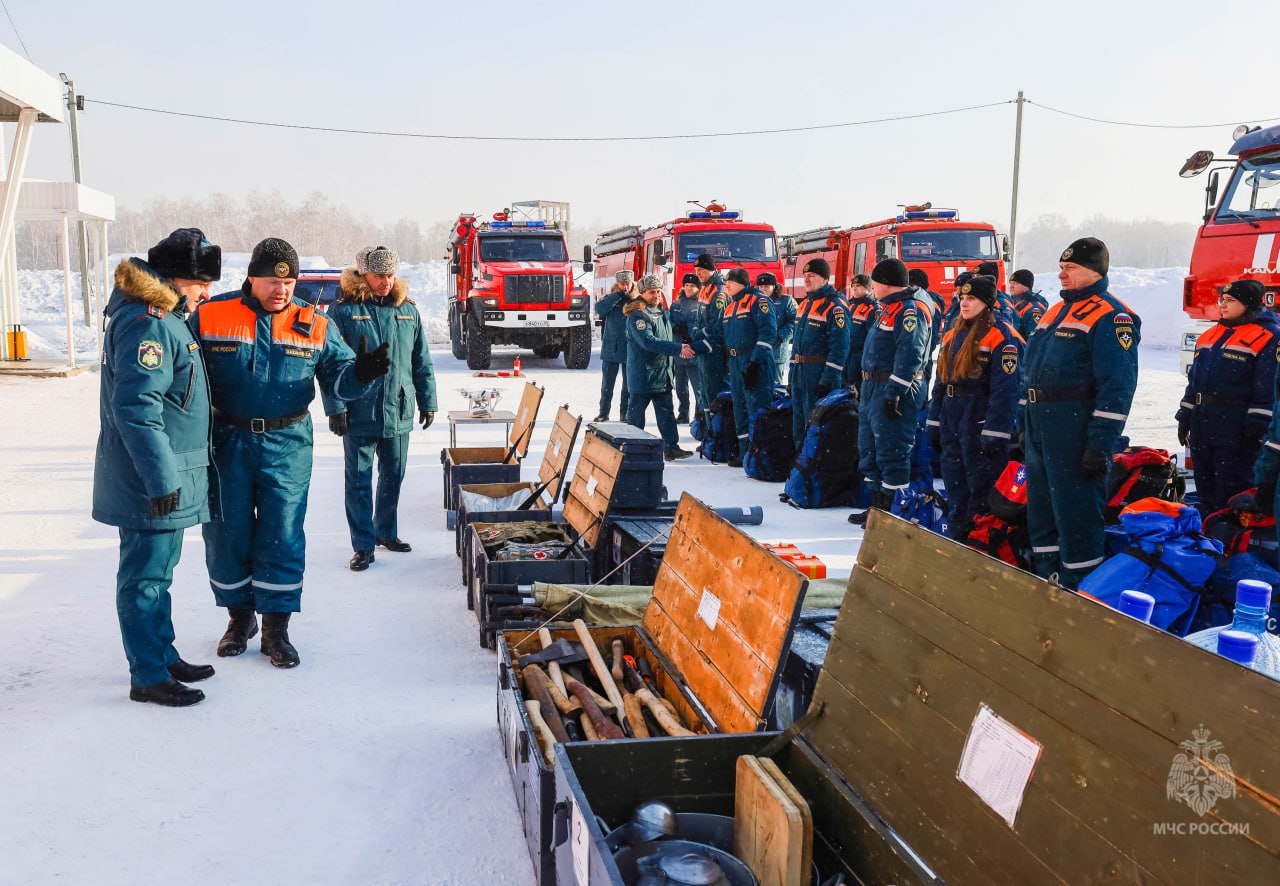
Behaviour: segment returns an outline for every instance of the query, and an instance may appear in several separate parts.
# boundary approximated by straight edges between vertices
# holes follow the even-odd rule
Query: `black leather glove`
[[[1276,489],[1276,485],[1273,481],[1272,483],[1259,483],[1256,487],[1254,497],[1254,506],[1255,510],[1264,515],[1269,516],[1273,515],[1274,509]]]
[[[420,412],[419,420],[424,430],[430,427],[434,420],[435,416],[435,412]]]
[[[981,451],[985,459],[989,462],[1002,464],[1008,462],[1008,445],[1007,441],[999,440],[983,440],[981,447]]]
[[[343,437],[349,428],[349,419],[348,414],[345,412],[328,417],[330,431],[339,437]]]
[[[902,418],[903,414],[901,408],[899,398],[888,398],[883,401],[883,411],[886,416],[891,419],[897,419]]]
[[[940,453],[942,448],[941,433],[941,428],[937,425],[927,425],[927,433],[930,446],[934,453]]]
[[[179,507],[180,491],[176,489],[164,496],[150,498],[150,517],[163,517],[171,514]]]
[[[823,382],[819,382],[814,388],[815,399],[821,399],[831,393],[833,389],[832,386]]]
[[[1178,422],[1177,431],[1177,438],[1180,445],[1185,447],[1189,444],[1190,429],[1189,420],[1184,419]]]
[[[1081,473],[1086,480],[1095,480],[1103,477],[1108,473],[1110,466],[1110,461],[1105,453],[1093,447],[1087,447],[1081,460]]]
[[[367,339],[363,336],[359,342],[354,366],[355,376],[360,383],[367,384],[387,373],[390,367],[390,360],[388,354],[388,343],[384,342],[371,352],[367,351]]]
[[[750,362],[742,373],[743,381],[748,389],[755,389],[759,382],[762,370],[762,366],[757,362]]]

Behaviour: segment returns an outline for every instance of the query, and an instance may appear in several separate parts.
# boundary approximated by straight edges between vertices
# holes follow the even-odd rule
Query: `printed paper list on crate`
[[[1041,744],[993,712],[987,705],[982,704],[975,718],[965,744],[956,777],[968,786],[1012,827],[1042,748]]]

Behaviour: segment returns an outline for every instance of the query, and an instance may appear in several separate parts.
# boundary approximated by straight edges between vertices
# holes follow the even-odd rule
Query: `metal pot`
[[[664,865],[655,864],[640,865],[641,859],[650,859],[654,856],[675,857],[691,854],[708,856],[719,866],[722,877],[709,886],[759,886],[759,882],[746,865],[730,853],[710,845],[683,840],[661,840],[622,847],[614,854],[614,860],[625,884],[637,884],[643,882],[657,886],[680,886],[680,882],[664,875],[661,869]]]

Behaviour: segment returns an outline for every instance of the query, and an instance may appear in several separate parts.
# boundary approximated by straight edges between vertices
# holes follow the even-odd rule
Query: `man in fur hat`
[[[399,262],[397,253],[383,246],[362,248],[356,255],[355,266],[343,270],[339,300],[327,313],[347,343],[354,346],[363,338],[372,346],[388,344],[391,371],[363,397],[348,404],[321,391],[331,431],[343,439],[345,454],[345,498],[346,514],[354,553],[349,565],[353,571],[364,571],[374,560],[374,545],[396,552],[409,552],[412,547],[398,536],[397,511],[416,403],[421,427],[430,427],[438,407],[433,367],[418,310],[408,295],[408,283],[398,278]],[[373,494],[372,477],[375,454],[379,465],[376,501]]]
[[[199,703],[205,693],[184,684],[213,677],[213,667],[184,662],[176,650],[169,589],[180,557],[185,527],[208,522],[210,401],[203,360],[185,320],[188,302],[207,296],[210,282],[220,279],[221,252],[198,228],[177,229],[149,251],[147,261],[127,259],[115,270],[115,287],[107,304],[100,387],[100,430],[94,472],[93,519],[119,528],[120,548],[116,603],[122,639],[131,674],[131,700],[178,707]]]

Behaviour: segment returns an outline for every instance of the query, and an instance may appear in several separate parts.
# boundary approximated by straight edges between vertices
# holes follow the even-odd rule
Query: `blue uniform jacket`
[[[785,293],[780,285],[775,287],[775,294],[769,297],[776,318],[777,326],[774,342],[775,350],[790,343],[792,339],[797,315],[797,305],[795,300],[789,295]]]
[[[673,389],[674,384],[672,358],[679,354],[682,344],[673,340],[670,320],[665,310],[660,306],[647,307],[642,300],[637,300],[628,306],[625,319],[628,339],[628,354],[626,364],[628,388],[633,396],[638,393],[659,393]]]
[[[387,341],[391,365],[388,373],[374,382],[372,390],[349,405],[331,395],[322,387],[321,394],[327,416],[348,412],[348,433],[358,437],[380,438],[397,436],[411,431],[414,424],[414,407],[423,412],[437,412],[437,399],[433,367],[419,313],[413,301],[408,298],[408,284],[397,278],[390,294],[384,297],[375,296],[355,268],[347,268],[342,275],[340,301],[329,308],[328,317],[353,351],[363,337],[370,351]]]
[[[316,380],[334,398],[351,401],[362,396],[370,389],[354,377],[355,354],[323,312],[295,297],[285,309],[275,314],[266,312],[249,292],[247,280],[242,290],[220,295],[200,305],[190,319],[191,325],[206,361],[213,408],[242,420],[280,418],[305,413],[315,396]]]
[[[723,313],[719,332],[722,337],[720,344],[729,354],[733,365],[745,368],[748,361],[767,365],[773,356],[773,344],[776,337],[777,319],[770,300],[756,287],[748,287],[739,292],[738,297],[728,301]]]
[[[209,521],[210,404],[208,383],[198,347],[184,320],[177,292],[143,261],[132,258],[116,267],[114,288],[107,303],[100,385],[100,430],[95,461],[92,516],[96,521],[124,528],[144,530],[179,529]],[[178,508],[165,517],[150,517],[150,499],[166,495],[179,490]]]
[[[727,298],[724,292],[724,281],[718,271],[712,273],[700,291],[699,300],[703,304],[705,337],[711,343],[715,353],[719,353],[723,345],[723,337],[721,327]]]
[[[863,372],[889,384],[885,398],[901,397],[910,393],[918,393],[923,383],[932,343],[932,301],[916,287],[909,287],[880,300],[879,315],[871,327],[864,346],[861,367]]]
[[[844,372],[846,384],[860,389],[862,356],[867,337],[879,314],[879,304],[872,296],[862,296],[849,301],[850,343],[849,353]]]
[[[1039,292],[1029,291],[1013,299],[1013,309],[1017,319],[1016,328],[1025,340],[1029,340],[1048,308],[1048,302]]]
[[[1136,386],[1141,319],[1110,293],[1106,276],[1086,288],[1062,291],[1062,301],[1052,306],[1042,319],[1026,349],[1025,386],[1045,402],[1060,400],[1093,401],[1092,413],[1080,417],[1087,425],[1087,446],[1110,454],[1125,425]]]
[[[816,383],[834,389],[843,385],[844,362],[848,357],[851,331],[847,301],[830,283],[806,296],[799,305],[793,338],[792,363],[799,365],[799,357],[822,357],[825,361]]]
[[[600,356],[602,361],[622,364],[627,362],[627,329],[623,311],[628,302],[637,295],[634,291],[613,291],[603,296],[596,302],[595,313],[603,320]]]
[[[1247,437],[1256,443],[1272,422],[1277,364],[1277,344],[1280,339],[1280,325],[1272,312],[1266,311],[1253,319],[1232,321],[1221,320],[1197,338],[1193,361],[1189,370],[1188,383],[1176,417],[1179,422],[1190,421],[1196,426],[1195,434],[1237,441]]]
[[[692,296],[685,296],[682,291],[676,297],[669,311],[669,318],[672,324],[674,337],[679,340],[680,336],[674,333],[675,327],[682,324],[686,327],[690,339],[695,339],[701,336],[704,323],[704,307],[696,295]],[[695,361],[697,357],[684,360],[677,358],[677,362],[690,364]]]
[[[958,419],[962,421],[968,403],[980,404],[976,417],[982,428],[980,437],[1007,442],[1011,440],[1016,426],[1020,401],[1023,394],[1023,340],[1014,327],[1004,321],[997,321],[982,338],[977,355],[980,372],[976,378],[956,380],[946,384],[942,380],[941,351],[939,356],[938,379],[934,384],[930,405],[928,425],[940,427]],[[942,344],[954,358],[971,332],[963,323],[945,333]],[[966,429],[957,429],[961,437]]]

